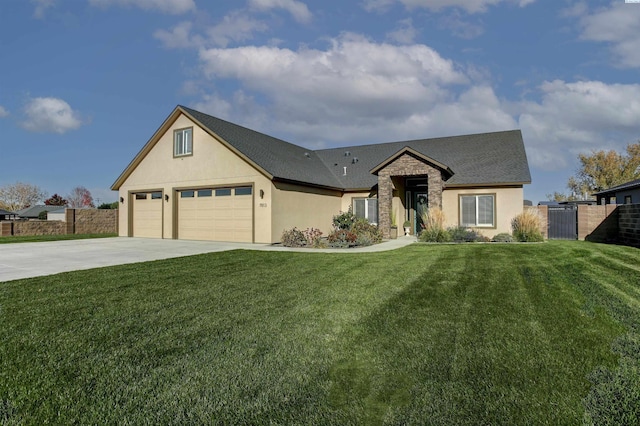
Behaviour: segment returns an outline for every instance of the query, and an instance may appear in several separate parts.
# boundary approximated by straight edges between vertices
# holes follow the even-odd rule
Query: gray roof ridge
[[[521,129],[511,129],[505,130],[487,132],[477,133],[470,133],[447,136],[441,136],[415,139],[392,141],[388,142],[372,143],[344,146],[332,148],[326,148],[313,151],[319,153],[337,150],[347,150],[357,148],[373,146],[379,146],[379,147],[395,145],[408,144],[427,141],[434,141],[446,139],[464,138],[473,136],[478,137],[485,135],[489,135],[503,133],[517,132],[521,133]],[[410,147],[410,145],[405,145],[405,147]],[[405,148],[403,147],[399,149]]]

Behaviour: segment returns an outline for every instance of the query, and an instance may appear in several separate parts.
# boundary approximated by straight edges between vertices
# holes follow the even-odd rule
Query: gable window
[[[378,223],[378,198],[353,198],[353,212],[357,218],[363,218],[368,219],[369,223],[376,224]]]
[[[183,156],[192,155],[193,153],[192,128],[188,128],[186,129],[180,129],[174,131],[174,157],[178,157]]]
[[[472,227],[495,227],[495,195],[462,195],[460,198],[460,222],[461,226]]]
[[[632,196],[630,195],[625,195],[624,200],[624,204],[631,204],[632,202]]]

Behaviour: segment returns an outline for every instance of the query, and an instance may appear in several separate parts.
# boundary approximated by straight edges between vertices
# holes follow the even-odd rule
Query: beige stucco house
[[[119,230],[121,236],[267,243],[278,242],[284,229],[315,227],[328,234],[333,216],[350,208],[358,215],[378,224],[385,236],[389,236],[393,218],[400,228],[405,220],[410,220],[412,234],[420,229],[420,212],[424,207],[442,207],[449,227],[460,225],[475,229],[490,237],[501,232],[510,232],[510,220],[523,209],[523,185],[530,183],[531,179],[520,130],[329,149],[313,151],[179,105],[174,110],[112,185],[112,189],[119,191]]]

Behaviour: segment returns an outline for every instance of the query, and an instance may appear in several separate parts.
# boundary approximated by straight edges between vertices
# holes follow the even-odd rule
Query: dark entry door
[[[548,206],[548,239],[552,239],[577,240],[577,207],[574,205],[564,205],[560,206]]]
[[[414,215],[415,219],[413,229],[415,235],[418,235],[422,231],[423,227],[423,221],[422,216],[427,213],[428,209],[428,194],[425,192],[414,192],[413,206],[415,206],[415,213]]]

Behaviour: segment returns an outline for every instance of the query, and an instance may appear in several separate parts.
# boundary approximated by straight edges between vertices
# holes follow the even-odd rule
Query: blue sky
[[[177,104],[185,105],[312,149],[512,129],[522,129],[534,183],[525,187],[525,198],[538,202],[554,191],[566,191],[566,179],[576,171],[576,155],[596,149],[621,149],[640,140],[640,5],[617,1],[523,0],[312,0],[9,0],[0,2],[0,131],[0,186],[20,181],[38,185],[50,193],[68,194],[74,186],[83,185],[103,202],[117,199],[109,187]]]

